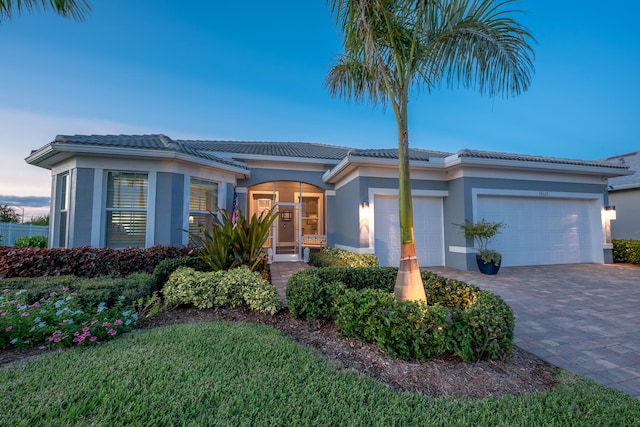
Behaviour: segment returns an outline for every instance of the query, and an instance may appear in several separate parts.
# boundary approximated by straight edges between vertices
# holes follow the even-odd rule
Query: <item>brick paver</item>
[[[603,385],[619,389],[640,399],[640,267],[631,265],[574,264],[546,266],[502,268],[497,275],[491,276],[443,267],[428,267],[427,270],[485,288],[501,296],[514,310],[516,316],[515,341],[518,346],[566,370],[588,377]]]

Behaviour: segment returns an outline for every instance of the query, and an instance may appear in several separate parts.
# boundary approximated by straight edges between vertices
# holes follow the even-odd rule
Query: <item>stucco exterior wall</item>
[[[172,173],[158,172],[156,180],[155,232],[154,239],[155,244],[177,246],[182,245],[184,234],[184,224],[183,209],[185,201],[185,196],[184,191],[185,187],[184,180],[184,175]]]
[[[69,246],[74,247],[87,246],[91,245],[91,233],[93,213],[94,179],[94,170],[89,168],[77,168],[72,175],[70,188],[75,189],[70,195],[69,240]]]
[[[623,239],[631,239],[640,240],[640,188],[635,188],[626,190],[618,190],[609,192],[609,204],[616,206],[616,220],[611,221],[611,230],[612,238]]]

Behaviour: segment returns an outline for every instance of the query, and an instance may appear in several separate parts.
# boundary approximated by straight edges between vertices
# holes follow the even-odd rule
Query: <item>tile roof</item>
[[[174,140],[163,134],[153,134],[149,135],[57,135],[53,143],[63,144],[92,145],[114,147],[148,149],[178,152],[232,166],[246,168],[241,159],[250,156],[263,156],[330,160],[339,161],[348,156],[369,158],[398,159],[398,148],[382,149],[378,148],[364,149],[315,143],[295,142],[218,141],[192,140]],[[455,153],[461,158],[472,158],[531,162],[592,167],[600,167],[625,170],[631,165],[633,170],[640,170],[640,152],[636,152],[600,160],[592,161],[475,150],[464,149]],[[409,148],[410,160],[427,161],[431,158],[444,158],[454,154],[417,148]],[[640,174],[610,179],[613,185],[640,183]],[[234,154],[239,158],[233,160]]]
[[[94,145],[108,147],[113,147],[157,150],[178,152],[232,166],[246,168],[245,164],[232,159],[217,157],[181,141],[175,141],[165,135],[159,134],[153,134],[151,135],[58,135],[53,142],[61,144],[88,145]]]
[[[399,158],[398,149],[352,149],[347,154],[351,156],[356,156],[378,158],[397,159]],[[427,161],[431,158],[444,158],[452,154],[443,152],[426,150],[414,148],[409,148],[409,156],[410,160],[416,160]]]
[[[622,166],[627,166],[630,170],[636,172],[632,175],[610,178],[609,183],[614,189],[619,186],[634,185],[640,185],[640,151],[636,151],[629,153],[611,157],[601,160]]]
[[[602,167],[609,168],[626,170],[628,168],[623,165],[618,165],[602,161],[595,161],[571,159],[559,158],[543,156],[537,156],[497,152],[491,152],[478,150],[464,149],[458,152],[457,155],[462,158],[478,158],[500,160],[509,160],[544,163],[584,166]]]
[[[335,146],[323,144],[298,142],[266,142],[244,141],[201,141],[179,140],[178,142],[189,146],[201,151],[208,151],[214,153],[242,154],[256,156],[274,156],[279,157],[302,158],[337,160],[344,158],[350,149],[346,147]]]

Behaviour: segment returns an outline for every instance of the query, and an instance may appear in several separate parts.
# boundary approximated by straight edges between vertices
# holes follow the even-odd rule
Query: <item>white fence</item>
[[[48,236],[49,228],[48,226],[40,226],[29,224],[7,223],[0,223],[0,245],[13,246],[14,241],[19,238],[27,236]]]

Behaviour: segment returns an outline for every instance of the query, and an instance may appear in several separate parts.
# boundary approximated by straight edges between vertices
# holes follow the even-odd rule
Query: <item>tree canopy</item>
[[[20,222],[21,216],[15,208],[11,206],[7,205],[0,205],[0,222],[12,222],[16,223]]]
[[[368,101],[375,105],[392,104],[397,126],[399,169],[399,214],[401,247],[400,264],[395,293],[397,298],[426,300],[421,280],[415,247],[410,176],[408,106],[411,90],[424,88],[431,91],[443,85],[477,89],[482,94],[493,96],[519,95],[530,87],[533,71],[533,37],[526,28],[513,18],[521,11],[511,8],[515,0],[329,0],[338,25],[343,33],[343,53],[328,73],[326,85],[331,95],[361,102]]]

